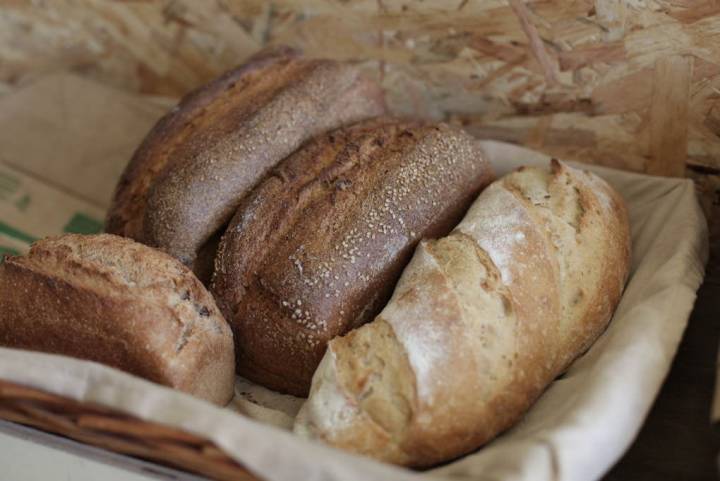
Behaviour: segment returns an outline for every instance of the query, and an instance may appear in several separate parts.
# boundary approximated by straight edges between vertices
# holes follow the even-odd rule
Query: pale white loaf
[[[553,160],[549,169],[523,168],[495,182],[482,193],[457,228],[448,237],[422,243],[404,272],[388,305],[373,322],[331,341],[313,380],[310,396],[296,419],[295,431],[345,449],[393,463],[419,467],[432,465],[474,450],[517,421],[551,381],[592,344],[607,325],[620,298],[627,277],[630,255],[629,229],[625,204],[616,192],[596,176]]]

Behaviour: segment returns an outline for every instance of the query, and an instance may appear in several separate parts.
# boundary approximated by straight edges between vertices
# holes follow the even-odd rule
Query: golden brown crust
[[[474,450],[517,421],[553,379],[600,336],[619,301],[629,270],[630,238],[627,213],[621,198],[600,178],[554,161],[550,169],[524,168],[497,181],[483,192],[456,229],[446,238],[421,243],[388,304],[374,321],[345,336],[332,340],[313,380],[311,395],[296,418],[295,431],[344,448],[390,462],[419,467],[432,465]],[[377,359],[379,367],[369,381],[354,366],[359,359],[355,339],[360,335],[370,351],[361,353],[363,359]],[[390,359],[398,359],[398,351],[406,355],[412,374],[399,374],[388,369]],[[386,326],[391,326],[394,337],[387,341]],[[388,423],[400,415],[406,423]]]
[[[130,240],[112,235],[85,236],[71,235],[41,240],[34,244],[27,256],[7,258],[0,268],[0,289],[8,295],[0,296],[0,345],[65,355],[96,361],[221,404],[227,403],[233,395],[234,375],[234,356],[231,332],[211,296],[189,270],[170,256]]]
[[[577,287],[566,295],[575,297],[566,301],[577,309],[570,311],[569,315],[579,318],[567,335],[563,351],[568,354],[558,360],[560,372],[564,371],[575,359],[586,351],[605,330],[621,297],[628,278],[631,259],[631,239],[627,208],[624,201],[617,191],[596,176],[586,171],[575,170],[574,177],[579,184],[579,200],[583,213],[578,230],[578,244],[584,246],[580,249],[585,255],[585,269],[581,269],[570,282]],[[604,234],[605,247],[601,249],[586,248],[600,232]],[[556,175],[568,168],[553,159],[553,171]],[[596,275],[591,275],[590,270],[596,271]]]
[[[384,113],[383,93],[376,83],[363,75],[356,65],[327,60],[300,58],[296,52],[284,50],[251,59],[248,63],[195,92],[160,122],[141,146],[122,179],[107,224],[109,231],[126,235],[162,249],[193,268],[199,249],[229,220],[242,197],[278,162],[312,136],[330,129]]]
[[[332,132],[305,145],[285,161],[243,201],[224,235],[216,262],[213,292],[236,334],[239,373],[270,388],[299,395],[306,395],[312,375],[324,351],[328,340],[370,320],[386,302],[401,271],[420,238],[442,235],[451,229],[492,174],[474,142],[460,130],[445,126],[378,118]]]

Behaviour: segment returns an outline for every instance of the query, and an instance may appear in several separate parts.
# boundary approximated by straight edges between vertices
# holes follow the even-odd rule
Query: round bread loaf
[[[71,234],[37,241],[26,256],[7,257],[0,268],[0,346],[40,351],[96,361],[220,404],[225,404],[233,397],[235,364],[232,333],[211,296],[190,270],[170,256],[129,239],[107,234],[92,236]]]
[[[271,389],[302,396],[307,394],[311,379],[329,340],[372,319],[387,301],[398,278],[418,241],[424,237],[443,236],[456,224],[483,187],[492,180],[491,170],[473,139],[461,130],[447,125],[374,118],[312,139],[282,163],[243,200],[221,240],[211,289],[235,333],[238,373]]]
[[[161,249],[177,258],[203,276],[207,275],[207,266],[194,264],[201,249],[229,220],[242,197],[278,162],[292,152],[303,142],[316,134],[384,112],[383,94],[378,84],[363,75],[358,67],[352,64],[320,59],[303,59],[295,50],[280,48],[253,56],[248,62],[187,96],[153,128],[135,154],[120,180],[106,223],[106,231],[132,238]],[[200,257],[212,260],[211,252]]]
[[[393,298],[373,322],[331,341],[313,380],[311,394],[296,418],[295,431],[342,448],[389,462],[418,467],[434,465],[472,451],[517,421],[552,381],[603,332],[620,299],[630,264],[630,235],[626,209],[620,196],[598,176],[553,161],[551,169],[523,168],[495,182],[482,193],[450,236],[421,243],[394,291]]]

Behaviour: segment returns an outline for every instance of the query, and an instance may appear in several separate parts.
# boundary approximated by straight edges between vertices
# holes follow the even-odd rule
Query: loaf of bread
[[[161,249],[177,258],[203,276],[208,274],[202,261],[195,265],[198,255],[212,260],[213,252],[202,256],[201,249],[230,219],[243,196],[277,163],[314,135],[356,121],[382,114],[385,110],[382,91],[378,84],[363,75],[354,64],[318,59],[304,59],[295,50],[280,48],[253,57],[246,63],[187,96],[153,128],[136,152],[120,180],[106,223],[107,232],[126,236]]]
[[[60,354],[99,362],[186,392],[218,404],[225,404],[232,398],[234,387],[234,351],[231,331],[218,309],[212,297],[189,269],[170,256],[128,239],[112,235],[85,236],[70,234],[36,242],[26,256],[7,257],[0,268],[0,346]]]
[[[212,290],[235,335],[238,373],[271,389],[302,396],[307,395],[312,376],[326,348],[326,342],[372,319],[387,301],[402,270],[420,238],[446,235],[460,219],[482,188],[492,180],[491,170],[472,138],[459,129],[443,124],[429,124],[380,118],[362,122],[313,139],[284,161],[242,202],[225,233],[217,255]]]
[[[446,238],[422,242],[399,282],[390,301],[374,321],[331,341],[313,380],[310,396],[296,419],[295,432],[342,448],[389,462],[418,467],[433,465],[472,451],[516,422],[549,384],[603,332],[618,303],[627,277],[630,255],[629,230],[626,209],[620,196],[597,176],[553,161],[550,169],[523,168],[495,182],[482,193],[457,228]]]

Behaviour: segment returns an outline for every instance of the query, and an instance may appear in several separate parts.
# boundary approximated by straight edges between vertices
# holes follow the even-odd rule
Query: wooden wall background
[[[300,47],[310,55],[362,59],[367,68],[379,76],[389,93],[391,105],[401,112],[462,122],[477,136],[516,142],[562,157],[587,159],[596,163],[659,175],[690,176],[697,181],[705,209],[712,221],[715,240],[720,228],[720,0],[278,0],[274,1],[188,0],[0,0],[0,94],[50,71],[68,69],[122,89],[175,97],[219,74],[263,46],[282,43]]]

